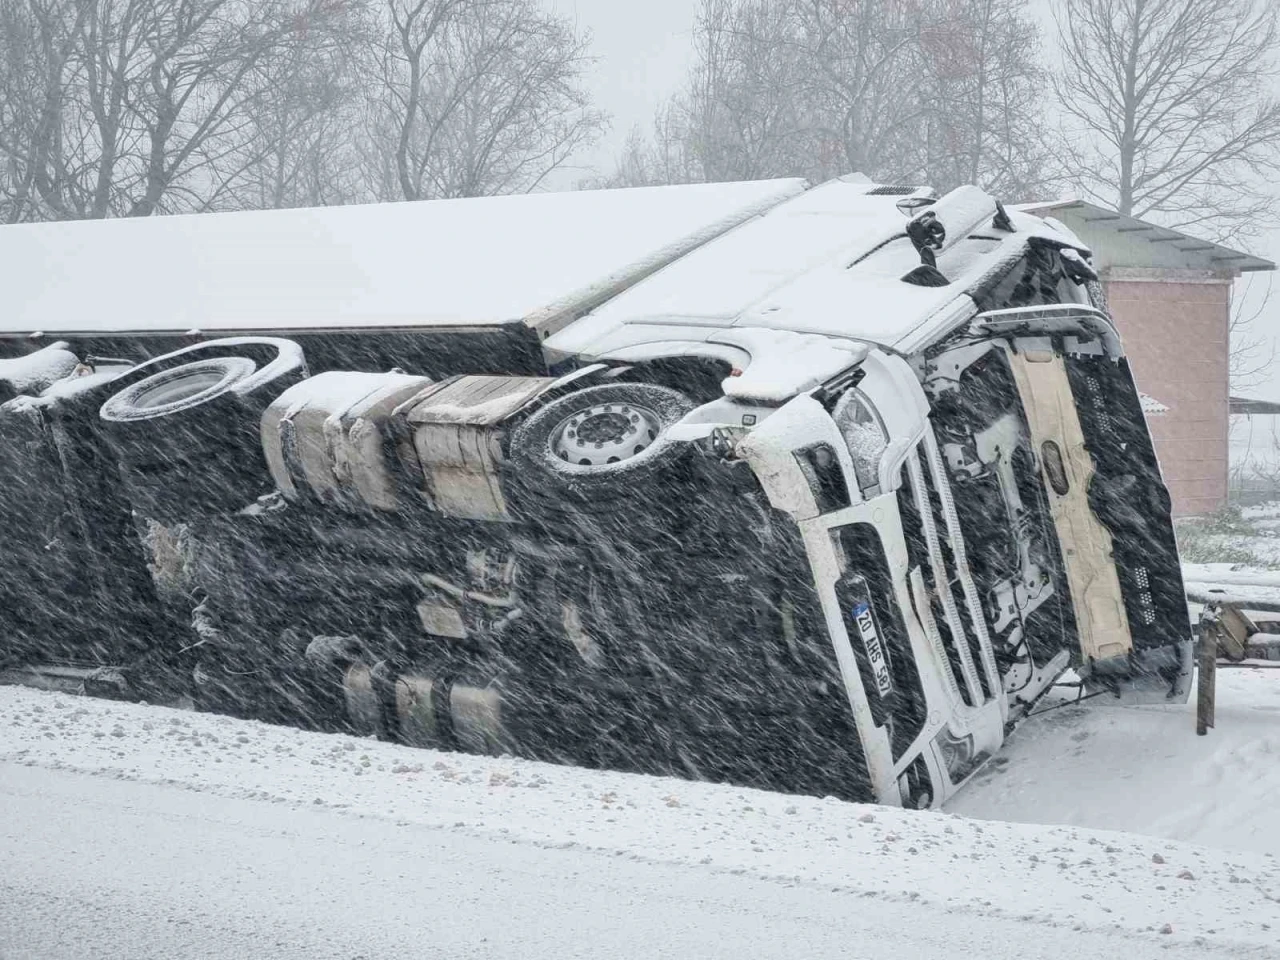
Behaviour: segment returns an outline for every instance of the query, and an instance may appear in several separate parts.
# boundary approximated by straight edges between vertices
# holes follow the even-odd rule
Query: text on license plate
[[[857,604],[853,611],[853,616],[862,640],[880,697],[885,699],[892,691],[892,682],[883,647],[871,608],[867,602]]]

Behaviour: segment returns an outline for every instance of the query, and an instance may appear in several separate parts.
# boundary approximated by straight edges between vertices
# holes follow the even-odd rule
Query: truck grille
[[[950,624],[950,633],[955,636],[966,683],[970,688],[970,699],[986,701],[992,698],[998,683],[998,674],[976,589],[968,575],[964,543],[950,495],[946,473],[931,435],[927,435],[912,465],[918,500],[923,515],[926,538],[936,537],[936,544],[929,544],[930,574],[935,582]]]
[[[925,696],[903,616],[896,599],[894,583],[880,536],[874,526],[863,522],[839,528],[840,541],[848,560],[849,573],[836,583],[835,589],[850,642],[875,723],[889,728],[892,756],[895,761],[901,758],[923,729],[926,706]]]
[[[905,470],[897,496],[910,567],[921,570],[921,577],[928,595],[929,611],[932,629],[950,667],[949,686],[966,705],[971,707],[976,705],[968,683],[960,683],[960,679],[965,677],[964,663],[947,615],[942,603],[937,576],[930,558],[929,539],[926,534],[914,477],[919,477],[920,470]]]

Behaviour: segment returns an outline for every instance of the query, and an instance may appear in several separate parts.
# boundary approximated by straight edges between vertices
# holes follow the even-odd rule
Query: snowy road
[[[486,957],[759,958],[854,957],[935,960],[942,957],[1060,958],[1063,933],[1032,923],[947,913],[932,906],[880,901],[809,884],[772,882],[700,867],[628,860],[596,851],[550,849],[411,824],[353,817],[331,809],[293,810],[261,800],[230,800],[166,785],[156,785],[0,764],[0,941],[4,960],[110,958],[293,958]],[[1178,956],[1148,938],[1076,932],[1069,937],[1074,956],[1139,958]],[[1185,956],[1226,956],[1187,945]]]
[[[245,958],[518,957],[522,960],[671,957],[882,958],[1187,958],[1280,957],[1280,874],[1273,856],[1086,829],[985,822],[710,785],[447,754],[142,706],[0,687],[0,956],[3,960]]]

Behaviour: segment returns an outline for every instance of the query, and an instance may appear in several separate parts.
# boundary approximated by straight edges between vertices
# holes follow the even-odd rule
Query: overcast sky
[[[692,50],[692,28],[698,0],[547,0],[550,6],[573,17],[593,35],[592,49],[598,61],[590,81],[597,105],[612,116],[612,129],[596,149],[579,159],[584,166],[595,167],[595,172],[606,173],[631,128],[638,124],[647,128],[659,104],[678,88],[688,68]]]

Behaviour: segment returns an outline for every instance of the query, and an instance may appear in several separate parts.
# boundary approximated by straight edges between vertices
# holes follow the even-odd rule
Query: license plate
[[[879,695],[883,699],[888,697],[892,691],[892,682],[882,642],[875,622],[874,615],[868,603],[862,602],[853,609],[853,618],[856,624],[864,646]]]

